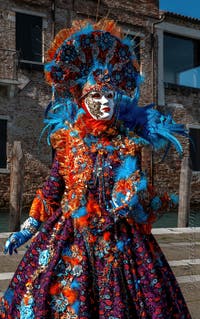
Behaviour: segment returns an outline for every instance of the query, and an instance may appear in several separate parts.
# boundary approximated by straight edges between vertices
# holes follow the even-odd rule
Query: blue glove
[[[32,217],[29,217],[24,223],[21,231],[11,234],[9,238],[7,240],[4,247],[4,252],[6,255],[9,251],[9,253],[11,256],[14,250],[15,253],[17,253],[17,248],[19,247],[28,241],[28,240],[32,238],[33,236],[38,230],[41,224],[42,223],[38,221]]]

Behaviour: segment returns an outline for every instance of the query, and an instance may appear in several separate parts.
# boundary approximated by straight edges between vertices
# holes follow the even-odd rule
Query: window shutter
[[[6,168],[7,166],[7,156],[6,152],[7,132],[7,120],[1,119],[0,120],[0,168]]]
[[[16,16],[16,48],[20,55],[20,59],[30,61],[41,62],[42,60],[42,18],[40,17],[26,14],[18,13],[17,11]]]
[[[189,128],[190,144],[190,156],[192,164],[192,167],[193,171],[200,171],[200,128]]]

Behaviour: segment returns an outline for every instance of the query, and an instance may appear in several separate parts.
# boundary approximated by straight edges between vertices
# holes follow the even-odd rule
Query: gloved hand
[[[6,255],[9,251],[9,253],[11,256],[14,250],[15,253],[17,253],[17,248],[24,244],[26,242],[31,238],[33,237],[33,236],[38,230],[41,224],[42,223],[38,221],[32,217],[29,217],[24,223],[22,226],[22,230],[18,232],[11,234],[9,238],[7,240],[4,247],[4,252]]]

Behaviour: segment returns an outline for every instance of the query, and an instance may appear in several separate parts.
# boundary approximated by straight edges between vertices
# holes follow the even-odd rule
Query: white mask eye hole
[[[113,99],[114,95],[114,93],[112,92],[110,92],[105,96],[109,99]]]
[[[97,92],[95,92],[91,94],[91,97],[96,99],[100,99],[101,97],[101,93]]]

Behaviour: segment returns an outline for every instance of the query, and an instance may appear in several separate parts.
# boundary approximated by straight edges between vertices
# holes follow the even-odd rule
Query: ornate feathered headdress
[[[56,37],[52,45],[47,54],[47,62],[45,67],[45,71],[47,82],[54,88],[57,95],[65,97],[70,96],[76,99],[94,89],[98,90],[105,86],[121,92],[132,97],[139,88],[140,77],[139,68],[133,49],[133,44],[129,38],[123,36],[121,30],[113,21],[107,20],[102,20],[96,24],[85,20],[83,21],[75,21],[71,28],[61,30]]]
[[[180,143],[174,136],[174,134],[187,135],[183,125],[175,123],[170,115],[165,116],[152,108],[153,104],[145,107],[138,107],[139,89],[141,78],[139,70],[139,66],[135,55],[132,41],[128,38],[123,36],[121,29],[113,21],[104,19],[95,24],[87,20],[79,21],[74,21],[71,28],[61,30],[57,35],[47,53],[45,69],[46,80],[52,87],[55,97],[52,103],[47,107],[45,123],[47,124],[45,129],[50,128],[50,134],[55,131],[61,128],[67,128],[68,124],[73,125],[84,112],[79,103],[79,99],[92,90],[101,90],[105,87],[116,91],[120,97],[118,119],[122,121],[127,128],[135,131],[141,136],[151,143],[156,148],[161,148],[168,143],[174,144],[178,152],[182,155],[182,148]]]

